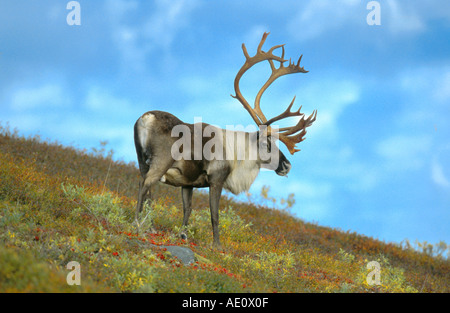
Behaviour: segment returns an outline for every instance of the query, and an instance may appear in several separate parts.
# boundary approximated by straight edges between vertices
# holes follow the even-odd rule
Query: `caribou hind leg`
[[[156,162],[151,164],[147,173],[144,174],[139,184],[139,189],[138,200],[136,210],[136,220],[138,220],[139,214],[142,211],[145,200],[151,198],[151,186],[158,182],[171,166],[173,164],[173,160],[169,159],[161,160],[160,164],[156,165]]]

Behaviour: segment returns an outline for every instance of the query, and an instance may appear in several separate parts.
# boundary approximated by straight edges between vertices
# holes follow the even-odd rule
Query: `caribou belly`
[[[208,186],[206,173],[201,174],[197,176],[193,179],[192,177],[188,178],[181,172],[179,168],[174,167],[169,169],[161,178],[160,181],[166,184],[178,187],[186,186],[199,187],[206,187]]]

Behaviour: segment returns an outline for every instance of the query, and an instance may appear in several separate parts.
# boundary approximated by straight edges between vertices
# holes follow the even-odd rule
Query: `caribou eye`
[[[260,142],[260,146],[263,152],[264,151],[271,152],[271,145],[269,141],[267,140],[261,140]]]

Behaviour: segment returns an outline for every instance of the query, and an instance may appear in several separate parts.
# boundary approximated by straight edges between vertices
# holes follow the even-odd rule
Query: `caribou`
[[[307,117],[298,110],[291,110],[295,100],[295,96],[285,111],[274,117],[267,119],[260,107],[260,100],[266,89],[278,78],[288,74],[309,72],[300,65],[302,54],[296,63],[290,62],[286,65],[284,45],[275,45],[266,52],[261,49],[269,33],[264,33],[255,55],[251,57],[247,51],[245,44],[241,45],[246,60],[236,75],[234,82],[235,95],[231,97],[238,100],[248,112],[259,129],[253,132],[224,129],[202,122],[191,124],[182,121],[170,113],[161,111],[150,111],[143,114],[134,124],[134,139],[141,178],[139,182],[139,190],[136,211],[136,221],[146,200],[151,198],[151,186],[159,182],[181,188],[183,211],[183,227],[187,226],[192,207],[193,188],[209,187],[209,200],[213,237],[213,247],[220,247],[219,230],[219,203],[223,189],[238,194],[249,189],[256,178],[261,168],[267,168],[275,171],[279,176],[286,176],[292,165],[277,146],[277,140],[283,143],[292,155],[300,150],[295,145],[305,139],[306,129],[316,120],[317,110]],[[256,95],[253,107],[242,95],[239,84],[242,77],[252,66],[268,60],[272,73]],[[301,117],[293,126],[275,128],[270,125],[289,117]],[[281,56],[275,55],[273,50],[282,49]],[[181,237],[186,240],[186,234],[183,230]],[[274,62],[279,62],[279,67],[275,66]]]

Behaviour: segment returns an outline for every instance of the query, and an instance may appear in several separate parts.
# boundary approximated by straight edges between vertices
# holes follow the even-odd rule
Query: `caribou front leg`
[[[222,183],[217,183],[211,185],[209,189],[210,207],[213,236],[213,248],[217,248],[220,249],[221,247],[219,236],[219,205],[222,189]]]

